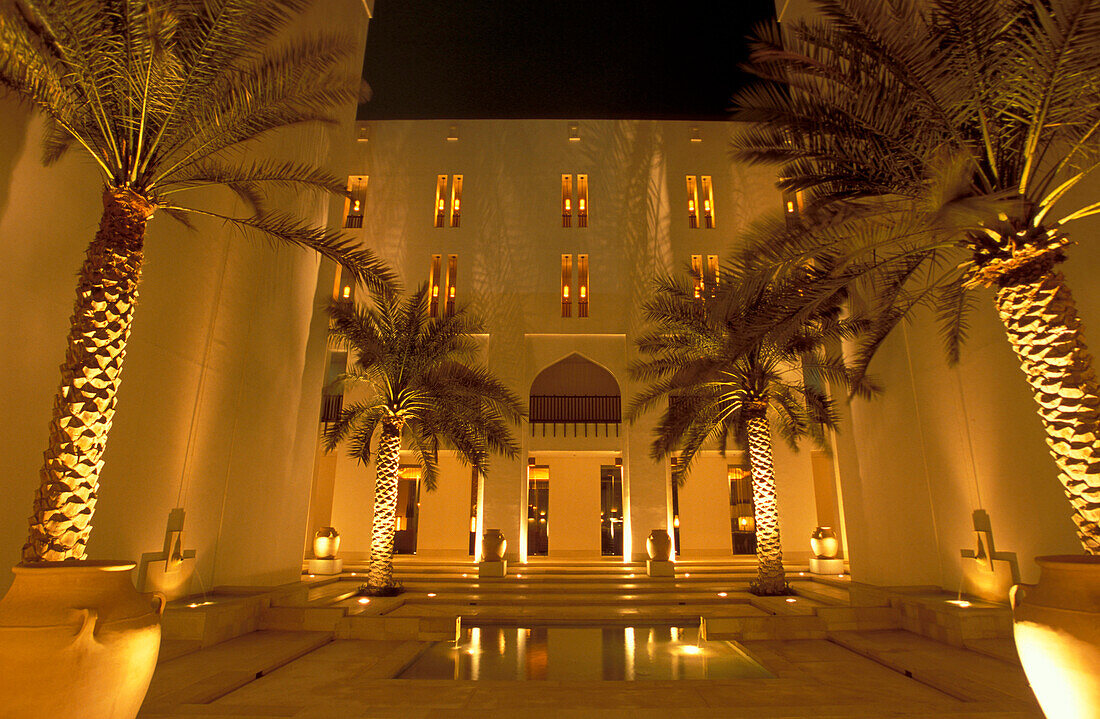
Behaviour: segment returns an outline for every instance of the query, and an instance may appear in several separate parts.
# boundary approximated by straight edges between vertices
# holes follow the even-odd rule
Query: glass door
[[[733,554],[756,554],[756,544],[754,510],[752,495],[752,481],[750,472],[747,468],[731,465],[727,468],[730,488],[730,507],[732,542]]]
[[[623,528],[622,473],[621,465],[601,466],[601,555],[606,556],[622,556],[624,548]]]
[[[417,538],[419,499],[419,482],[421,471],[419,466],[401,466],[399,470],[398,492],[395,525],[394,550],[396,554],[416,554]]]
[[[549,468],[545,466],[529,466],[527,550],[528,556],[544,556],[548,555]]]

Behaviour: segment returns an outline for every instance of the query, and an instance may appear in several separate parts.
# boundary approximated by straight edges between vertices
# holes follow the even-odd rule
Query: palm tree
[[[478,347],[473,335],[482,331],[481,323],[461,307],[452,316],[429,317],[429,296],[425,285],[403,299],[393,292],[375,292],[372,307],[356,307],[349,303],[334,303],[330,308],[332,338],[355,354],[353,368],[342,378],[352,386],[363,385],[369,390],[369,398],[348,406],[323,437],[327,452],[346,441],[349,454],[365,465],[374,458],[376,469],[374,515],[367,592],[376,595],[397,592],[392,565],[400,451],[404,440],[420,466],[425,487],[434,491],[438,476],[438,452],[441,444],[454,448],[461,460],[486,475],[491,451],[513,459],[520,449],[508,426],[523,418],[521,400],[483,367],[473,363]]]
[[[650,383],[632,399],[627,415],[633,420],[667,397],[667,408],[659,421],[651,450],[658,461],[678,451],[672,479],[682,486],[700,449],[716,445],[724,453],[730,438],[748,449],[752,480],[759,576],[750,588],[756,594],[772,595],[789,593],[783,570],[771,435],[773,427],[796,450],[800,439],[808,435],[818,444],[825,447],[824,428],[836,425],[832,402],[820,385],[821,379],[846,382],[849,377],[841,360],[824,350],[826,343],[849,335],[857,323],[823,313],[801,329],[785,336],[771,335],[746,348],[740,343],[739,334],[754,313],[772,301],[766,293],[727,283],[713,296],[698,297],[694,285],[663,277],[656,281],[654,296],[643,306],[644,315],[650,326],[635,341],[643,357],[630,365],[633,378]]]
[[[763,226],[740,262],[743,277],[765,282],[810,265],[820,270],[814,284],[769,323],[797,322],[840,288],[850,288],[876,318],[856,357],[856,368],[865,368],[879,345],[902,318],[921,306],[935,312],[951,363],[957,361],[977,294],[990,294],[1031,389],[1085,551],[1100,555],[1100,393],[1071,292],[1057,266],[1067,258],[1068,223],[1100,212],[1099,202],[1066,207],[1075,189],[1100,166],[1100,6],[1095,0],[896,0],[817,0],[825,19],[761,31],[751,60],[764,82],[737,97],[738,118],[757,123],[734,139],[737,157],[781,165],[781,187],[802,194],[808,207],[805,227]]]
[[[310,3],[306,0],[147,0],[82,0],[78,1],[18,0],[0,4],[0,85],[14,91],[39,111],[45,120],[44,161],[49,165],[74,146],[94,161],[104,181],[102,219],[80,271],[65,360],[23,561],[83,560],[96,502],[103,453],[112,420],[140,279],[147,224],[157,210],[189,226],[193,214],[220,219],[253,235],[313,250],[345,267],[355,277],[373,288],[392,282],[391,275],[373,255],[338,233],[264,206],[267,188],[287,188],[344,194],[344,182],[320,168],[292,162],[244,159],[248,143],[284,126],[329,120],[331,109],[356,100],[357,81],[338,71],[351,47],[346,39],[327,35],[270,45]],[[250,213],[239,218],[179,203],[189,190],[221,185],[242,197]]]

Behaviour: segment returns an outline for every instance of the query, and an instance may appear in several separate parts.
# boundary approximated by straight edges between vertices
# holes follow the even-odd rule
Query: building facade
[[[749,222],[763,213],[783,211],[784,199],[774,187],[774,170],[730,163],[727,150],[732,123],[641,120],[465,120],[460,122],[387,120],[360,124],[360,136],[348,150],[350,199],[344,209],[344,225],[392,264],[408,288],[427,283],[438,315],[464,304],[485,320],[484,357],[489,367],[529,404],[529,418],[517,428],[523,451],[515,461],[495,457],[485,478],[446,455],[437,491],[421,491],[414,466],[402,469],[397,540],[398,552],[453,558],[475,555],[483,528],[502,530],[512,557],[644,559],[646,538],[652,529],[671,529],[681,558],[753,553],[751,491],[745,456],[733,446],[725,456],[710,450],[682,488],[672,487],[670,462],[655,462],[648,452],[657,411],[630,425],[621,416],[635,390],[627,369],[635,355],[634,338],[644,325],[640,310],[658,273],[698,273],[700,293],[721,282],[720,263]],[[829,454],[808,446],[795,453],[777,440],[776,457],[785,551],[794,560],[808,556],[808,536],[816,525],[841,526],[835,474]],[[344,557],[354,560],[368,557],[374,469],[356,465],[338,452],[318,458],[311,508],[311,529],[331,524],[342,533]],[[330,385],[325,402],[330,421],[343,398]],[[333,350],[329,380],[342,371],[347,356]],[[334,298],[355,294],[336,279]]]

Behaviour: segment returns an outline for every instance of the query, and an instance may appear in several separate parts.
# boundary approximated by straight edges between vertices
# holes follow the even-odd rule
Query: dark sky
[[[761,21],[774,15],[774,0],[702,0],[675,2],[607,0],[377,0],[368,35],[363,75],[373,90],[372,100],[359,109],[362,119],[489,118],[607,118],[724,119],[732,92],[746,79],[737,66],[746,59],[745,36]]]

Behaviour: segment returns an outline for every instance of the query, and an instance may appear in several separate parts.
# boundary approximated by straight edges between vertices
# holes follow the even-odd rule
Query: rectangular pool
[[[513,680],[663,680],[775,678],[733,641],[698,641],[698,629],[670,626],[610,627],[552,626],[463,626],[461,642],[439,642],[431,647],[397,677],[403,679]]]

